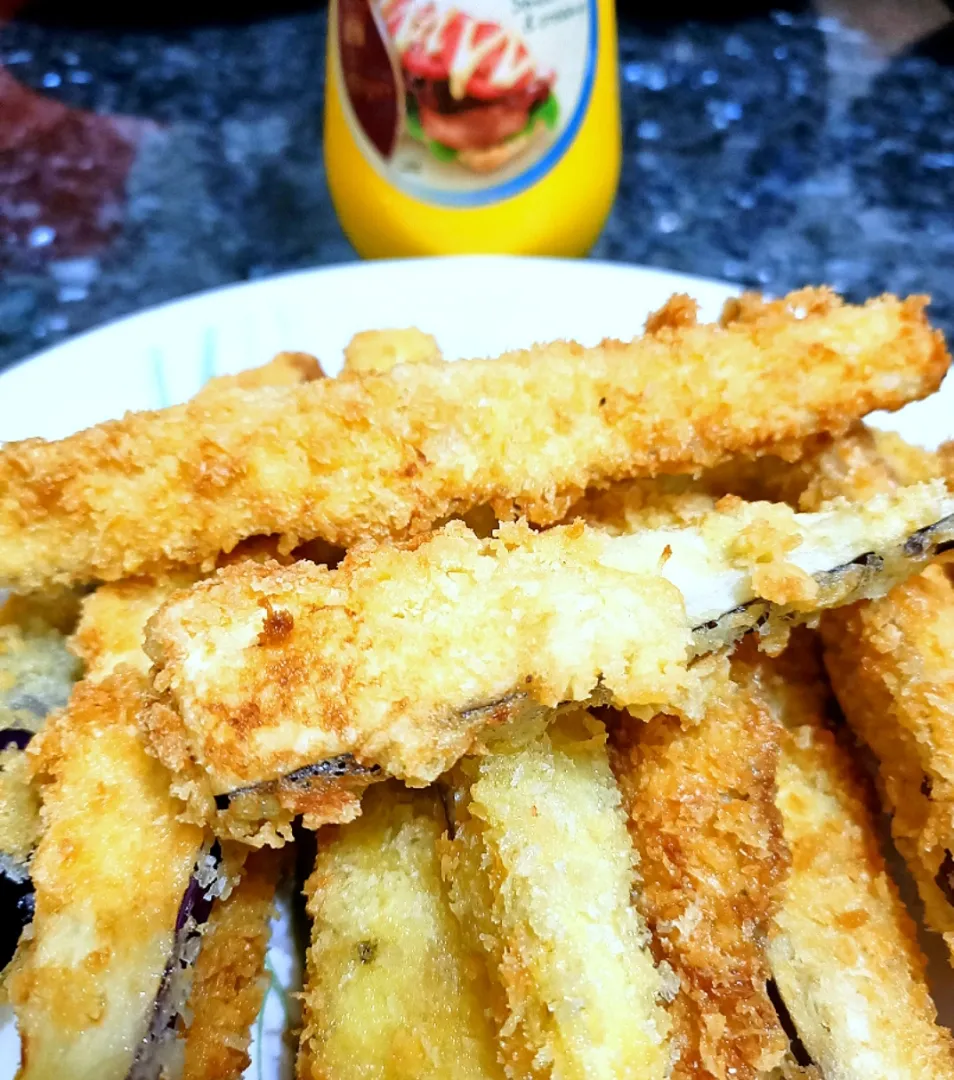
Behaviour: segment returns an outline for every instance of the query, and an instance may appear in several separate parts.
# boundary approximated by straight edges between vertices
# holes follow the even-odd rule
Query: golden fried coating
[[[939,565],[899,586],[880,601],[854,606],[822,622],[826,666],[841,708],[855,732],[870,746],[878,759],[882,791],[892,816],[893,837],[916,881],[924,904],[926,923],[943,935],[954,955],[954,587]]]
[[[653,965],[645,929],[630,899],[638,883],[619,793],[608,763],[604,725],[585,711],[565,713],[538,738],[460,763],[448,780],[453,794],[454,839],[444,842],[443,871],[451,886],[451,903],[474,949],[485,951],[492,973],[504,991],[488,1000],[498,1020],[503,1057],[509,1077],[573,1080],[662,1080],[670,1061],[665,1013],[659,1002],[665,982]]]
[[[304,1022],[298,1064],[299,1080],[489,1080],[503,1075],[497,1062],[494,1032],[484,1008],[488,998],[487,978],[480,960],[469,952],[450,908],[441,875],[437,843],[447,824],[443,808],[435,792],[410,792],[389,783],[367,793],[364,817],[356,822],[319,833],[316,866],[306,885],[307,909],[313,921],[304,994]]]
[[[41,620],[0,622],[0,730],[15,729],[31,732],[38,731],[49,712],[66,704],[72,685],[79,673],[79,665],[67,648],[65,637],[60,631]]]
[[[650,715],[663,711],[700,715],[707,666],[689,663],[695,656],[720,649],[757,622],[765,635],[823,607],[878,592],[921,565],[947,532],[920,530],[954,507],[940,483],[906,489],[856,508],[843,507],[817,515],[797,515],[785,507],[735,501],[681,529],[665,528],[616,537],[579,523],[538,533],[522,525],[505,525],[495,539],[481,540],[457,522],[414,545],[358,549],[333,571],[302,562],[287,568],[245,565],[231,568],[173,597],[148,624],[147,651],[157,664],[155,684],[164,698],[143,717],[157,752],[176,776],[175,787],[200,822],[214,820],[213,796],[226,796],[253,787],[253,799],[266,793],[275,805],[243,812],[237,838],[254,839],[254,817],[262,812],[284,830],[295,811],[317,824],[353,818],[362,787],[389,774],[418,786],[431,781],[478,745],[490,729],[529,710],[592,698]]]
[[[671,1080],[696,1080],[707,1077],[760,1080],[785,1061],[789,1044],[765,987],[770,975],[764,946],[789,862],[774,797],[778,744],[764,708],[728,683],[710,702],[702,722],[685,728],[677,718],[662,716],[642,725],[620,715],[611,729],[611,762],[620,787],[642,880],[637,903],[652,932],[655,957],[673,969],[680,988],[668,1006],[677,1055]]]
[[[173,565],[204,565],[248,535],[282,534],[284,551],[314,536],[346,548],[361,540],[418,534],[438,521],[486,503],[503,519],[521,513],[539,525],[559,520],[585,489],[630,477],[696,471],[737,455],[796,454],[804,439],[826,432],[836,435],[874,408],[896,408],[937,388],[950,362],[941,337],[925,321],[923,298],[882,297],[861,307],[847,306],[826,290],[766,305],[761,318],[724,327],[664,322],[632,344],[608,341],[592,349],[561,341],[488,361],[399,365],[387,374],[318,381],[285,389],[229,390],[160,412],[133,414],[54,443],[29,440],[0,449],[0,583],[22,588],[97,578],[113,580]]]
[[[778,804],[793,862],[769,948],[772,973],[801,1041],[826,1080],[870,1080],[874,1077],[937,1080],[954,1076],[954,1044],[948,1031],[936,1024],[936,1011],[925,980],[925,962],[917,945],[915,928],[884,865],[876,829],[872,793],[862,773],[825,724],[830,710],[829,693],[807,632],[801,631],[781,659],[772,662],[745,644],[732,669],[744,691],[764,702],[781,724],[781,756],[778,774]]]
[[[36,767],[43,782],[44,832],[30,868],[36,894],[32,934],[22,944],[8,982],[22,1040],[21,1079],[124,1080],[133,1063],[173,946],[178,908],[203,842],[203,832],[178,820],[179,807],[169,793],[168,777],[161,765],[146,753],[134,716],[143,695],[138,675],[113,676],[98,685],[79,683],[65,712],[59,713],[36,739]]]
[[[266,364],[229,375],[218,376],[211,379],[198,391],[193,400],[205,401],[218,394],[232,389],[251,390],[267,387],[289,387],[317,380],[325,377],[319,361],[311,354],[300,352],[281,352]]]
[[[250,853],[245,860],[241,880],[225,900],[214,903],[195,969],[189,1002],[191,1019],[186,1027],[180,1019],[180,1037],[184,1037],[184,1061],[180,1080],[238,1080],[250,1063],[248,1051],[252,1026],[261,1008],[268,984],[264,968],[276,887],[285,862],[281,853],[266,849]]]
[[[103,585],[84,598],[77,627],[69,642],[70,651],[84,662],[86,679],[98,681],[122,665],[147,675],[152,663],[143,650],[144,629],[147,621],[167,599],[177,591],[199,580],[200,573],[185,570],[155,578],[147,577],[133,578]]]
[[[407,363],[439,363],[444,359],[435,338],[431,335],[412,327],[405,329],[391,329],[369,330],[355,334],[345,349],[343,374],[386,373],[397,365]]]
[[[707,491],[717,494],[731,492],[749,499],[785,502],[802,511],[816,511],[832,500],[843,497],[862,502],[878,494],[902,486],[934,480],[943,474],[938,454],[908,444],[895,433],[878,431],[859,422],[840,438],[823,437],[817,440],[799,460],[790,463],[769,455],[753,461],[734,461],[703,474],[697,482]]]

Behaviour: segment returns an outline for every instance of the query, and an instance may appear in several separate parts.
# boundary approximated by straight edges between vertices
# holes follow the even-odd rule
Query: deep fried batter
[[[317,862],[305,889],[313,922],[303,997],[305,1014],[298,1065],[299,1080],[421,1080],[453,1077],[457,1080],[499,1080],[503,1075],[496,1059],[496,1039],[485,1009],[490,991],[482,962],[469,951],[450,907],[441,875],[437,845],[447,820],[436,792],[410,792],[390,783],[368,792],[364,816],[356,822],[319,833]]]
[[[782,726],[777,799],[793,861],[769,950],[772,973],[802,1042],[826,1080],[870,1080],[874,1077],[903,1077],[907,1080],[938,1080],[954,1076],[954,1044],[948,1031],[936,1024],[936,1011],[925,980],[925,961],[917,945],[915,927],[886,870],[879,847],[872,794],[864,776],[828,728],[829,694],[808,633],[801,630],[782,658],[772,662],[745,643],[732,671],[745,691],[765,702]]]
[[[288,387],[325,378],[319,361],[311,354],[300,352],[281,352],[266,364],[230,375],[217,376],[211,379],[198,391],[193,400],[205,401],[222,392],[234,389],[252,390],[264,387]]]
[[[632,850],[606,750],[606,732],[601,722],[580,710],[562,716],[538,738],[462,762],[447,780],[452,790],[454,838],[444,843],[443,871],[451,886],[451,903],[474,950],[486,952],[491,971],[503,990],[487,1000],[499,1023],[503,1059],[513,1080],[557,1077],[567,1080],[661,1080],[670,1061],[665,1013],[659,1002],[665,982],[653,965],[645,930],[630,898],[638,888]]]
[[[878,757],[882,791],[891,814],[893,837],[917,883],[925,908],[925,921],[942,935],[954,955],[954,588],[939,565],[899,586],[880,601],[855,606],[822,621],[826,666],[838,700],[849,723]]]
[[[240,883],[231,892],[226,900],[217,902],[213,907],[196,964],[189,1004],[190,1022],[184,1026],[180,1019],[181,1036],[184,1040],[184,1062],[180,1080],[238,1080],[251,1062],[248,1052],[252,1026],[261,1008],[268,984],[264,970],[269,928],[277,883],[285,861],[280,853],[266,849],[250,853],[245,860]]]
[[[343,374],[385,373],[399,364],[408,363],[440,363],[443,358],[437,342],[433,336],[414,327],[405,329],[390,329],[368,330],[355,334],[345,348]]]
[[[153,743],[200,822],[214,819],[213,798],[267,783],[279,782],[286,818],[303,811],[315,824],[354,817],[360,788],[389,774],[418,785],[429,782],[480,742],[489,730],[524,710],[596,697],[649,715],[676,710],[699,716],[706,666],[688,663],[697,654],[721,648],[758,621],[764,632],[825,607],[877,592],[924,562],[932,547],[918,530],[954,507],[942,486],[924,485],[877,499],[864,507],[798,516],[785,507],[734,502],[690,526],[613,536],[580,523],[539,533],[519,525],[504,526],[495,540],[481,540],[457,523],[410,547],[373,547],[354,552],[333,572],[302,562],[286,569],[242,564],[173,597],[149,623],[146,649],[159,666],[155,684],[165,699],[145,716]],[[311,777],[325,786],[320,797],[308,791]],[[249,838],[246,822],[236,836]]]
[[[766,990],[769,972],[765,949],[770,920],[776,908],[789,860],[774,799],[778,744],[764,708],[728,683],[711,696],[704,719],[685,729],[677,718],[662,716],[643,726],[621,715],[611,727],[611,760],[621,791],[642,880],[636,901],[652,932],[655,957],[673,969],[680,988],[668,1006],[676,1057],[672,1079],[760,1080],[785,1060],[789,1044]]]
[[[21,946],[8,983],[23,1045],[22,1080],[46,1080],[53,1076],[81,1080],[123,1080],[131,1066],[172,949],[178,908],[203,841],[202,831],[177,820],[179,807],[169,793],[168,774],[146,751],[134,715],[142,695],[138,675],[113,676],[99,685],[78,684],[67,709],[56,716],[36,739],[37,767],[43,781],[44,832],[31,865],[36,904],[31,936]]]
[[[33,439],[0,449],[0,583],[22,588],[97,578],[113,580],[166,566],[206,564],[250,534],[283,534],[283,551],[316,536],[344,548],[362,540],[416,534],[448,516],[488,503],[502,519],[521,512],[540,525],[558,520],[585,489],[633,476],[696,471],[737,455],[796,454],[802,441],[821,432],[839,433],[874,408],[896,408],[937,388],[950,362],[941,335],[926,324],[923,298],[874,300],[862,307],[845,306],[829,291],[802,293],[788,306],[768,303],[757,320],[727,326],[664,325],[630,344],[609,341],[591,349],[560,342],[488,361],[400,365],[388,373],[318,381],[285,389],[229,390],[160,412],[133,414],[52,444]]]

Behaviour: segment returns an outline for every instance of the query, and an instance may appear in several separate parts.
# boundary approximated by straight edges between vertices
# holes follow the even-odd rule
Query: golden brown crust
[[[805,439],[824,431],[836,435],[873,408],[897,408],[936,389],[950,362],[942,340],[926,323],[923,300],[883,297],[860,307],[845,306],[825,293],[801,318],[768,303],[757,317],[726,326],[666,325],[630,344],[609,341],[591,350],[561,342],[489,361],[401,365],[389,374],[317,381],[285,389],[230,390],[160,412],[134,414],[51,444],[31,439],[0,450],[0,583],[22,588],[98,577],[109,581],[171,565],[201,565],[250,534],[283,534],[285,550],[316,535],[345,548],[366,537],[393,537],[421,532],[440,519],[489,503],[501,519],[521,513],[540,525],[558,520],[585,489],[633,476],[693,471],[739,455],[791,452]]]
[[[713,1077],[760,1080],[785,1061],[789,1044],[765,987],[770,976],[764,946],[789,861],[774,800],[778,742],[763,708],[728,685],[712,695],[706,715],[696,726],[684,727],[677,718],[660,716],[643,726],[620,714],[611,728],[611,761],[621,790],[641,877],[636,903],[651,929],[656,960],[669,964],[680,987],[668,1006],[677,1056],[671,1073],[673,1080]]]
[[[439,363],[444,359],[434,336],[413,327],[405,329],[382,329],[359,332],[352,337],[344,352],[343,375],[356,375],[371,373],[384,373],[401,363]]]
[[[878,757],[882,791],[892,816],[892,835],[918,885],[928,925],[943,935],[954,956],[954,588],[941,567],[933,567],[898,587],[881,600],[848,608],[821,621],[827,671],[847,721]]]
[[[494,1030],[486,1011],[489,984],[481,963],[466,947],[460,928],[449,906],[437,846],[447,823],[436,791],[412,792],[390,783],[369,792],[365,816],[353,823],[320,832],[315,867],[305,886],[308,913],[313,920],[304,991],[304,1023],[297,1069],[299,1080],[417,1080],[424,1077],[453,1077],[462,1080],[501,1080]]]
[[[474,951],[485,954],[496,987],[486,1002],[499,1027],[502,1059],[512,1080],[563,1078],[567,1080],[662,1080],[669,1064],[668,1023],[660,1002],[666,980],[654,967],[643,925],[631,902],[639,884],[618,790],[608,762],[604,724],[583,710],[563,712],[545,733],[495,747],[496,752],[463,761],[445,780],[453,808],[454,837],[442,842],[444,879],[449,882],[452,906]]]
[[[319,361],[310,354],[302,352],[281,352],[266,364],[229,375],[218,376],[211,379],[196,394],[194,400],[205,400],[224,391],[233,389],[252,390],[264,387],[288,387],[317,380],[325,377]]]
[[[21,945],[8,985],[22,1040],[24,1080],[61,1076],[82,1080],[125,1077],[150,1017],[150,1005],[158,990],[173,945],[176,916],[205,834],[177,820],[180,807],[169,793],[168,774],[146,751],[134,718],[145,690],[141,679],[132,673],[76,686],[68,708],[52,719],[30,747],[43,788],[44,831],[31,865],[36,907],[30,935]]]
[[[287,568],[242,564],[172,597],[148,624],[146,649],[156,662],[155,685],[163,700],[144,716],[152,742],[199,821],[211,822],[212,798],[269,783],[285,812],[294,811],[299,793],[313,825],[351,818],[358,811],[354,794],[369,781],[391,775],[417,785],[429,783],[461,756],[477,748],[493,728],[526,712],[568,701],[612,703],[648,715],[661,711],[699,715],[706,668],[691,662],[698,654],[720,650],[760,619],[763,637],[830,605],[882,591],[928,557],[920,543],[909,549],[908,537],[954,508],[942,485],[921,485],[851,508],[800,517],[784,506],[730,502],[688,526],[614,536],[580,522],[542,532],[510,524],[483,541],[457,522],[421,541],[356,549],[333,572],[304,562]]]
[[[792,852],[792,868],[784,890],[769,953],[773,976],[801,1039],[825,1080],[868,1080],[877,1075],[929,1080],[954,1077],[954,1046],[950,1033],[936,1023],[936,1012],[925,978],[925,962],[917,944],[915,927],[885,867],[876,830],[873,794],[860,769],[825,724],[830,706],[829,693],[809,634],[802,630],[780,660],[770,661],[746,643],[732,669],[743,690],[765,703],[782,727],[778,795],[785,839]]]
[[[190,998],[191,1021],[181,1033],[184,1038],[184,1062],[180,1080],[238,1080],[250,1063],[248,1049],[251,1039],[251,1028],[261,1008],[268,982],[264,967],[276,887],[285,861],[281,853],[266,849],[250,853],[244,861],[241,880],[225,900],[214,904],[196,965]]]

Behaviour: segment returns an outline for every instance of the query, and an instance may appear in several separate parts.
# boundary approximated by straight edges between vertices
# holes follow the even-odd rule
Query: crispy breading
[[[618,789],[608,763],[605,726],[582,709],[560,715],[550,729],[530,741],[462,762],[448,779],[453,801],[454,838],[444,842],[443,872],[451,887],[451,903],[474,949],[483,950],[503,991],[488,1000],[499,1022],[503,1057],[508,1076],[578,1080],[662,1080],[670,1060],[666,1015],[660,1003],[665,981],[653,964],[644,927],[630,899],[638,881]]]
[[[82,599],[78,621],[68,644],[70,651],[84,662],[84,678],[98,680],[124,665],[146,675],[152,663],[143,649],[145,627],[149,618],[177,591],[188,587],[206,575],[195,569],[182,569],[154,577],[144,576],[104,584]],[[262,563],[275,560],[287,566],[295,560],[279,554],[274,538],[251,538],[217,561],[222,565],[232,565],[244,561]]]
[[[579,523],[542,532],[508,524],[495,539],[481,540],[457,522],[416,544],[357,549],[332,572],[303,562],[288,568],[241,565],[174,596],[148,624],[147,651],[157,664],[155,685],[163,697],[143,718],[158,754],[176,775],[175,788],[201,822],[217,818],[213,797],[222,796],[232,820],[217,819],[216,828],[255,842],[255,819],[265,814],[284,835],[295,812],[313,823],[347,820],[358,812],[358,794],[369,783],[390,774],[418,786],[431,781],[507,719],[565,701],[600,700],[650,716],[665,710],[699,716],[707,666],[690,660],[723,647],[757,623],[771,635],[821,608],[878,592],[921,565],[947,533],[920,531],[940,514],[954,512],[954,502],[941,484],[906,489],[856,508],[841,507],[816,516],[795,514],[785,507],[734,501],[688,526],[617,536]],[[254,802],[266,795],[270,804],[241,809],[243,788]]]
[[[281,352],[266,364],[229,375],[213,377],[198,391],[193,400],[206,400],[224,391],[235,389],[250,390],[266,387],[288,387],[317,380],[325,377],[319,361],[312,355],[302,352]]]
[[[879,846],[871,788],[858,766],[829,729],[830,697],[810,635],[803,630],[779,660],[771,661],[747,646],[733,664],[733,672],[743,689],[765,703],[781,725],[781,756],[778,774],[778,804],[793,862],[769,948],[772,973],[802,1042],[826,1080],[870,1080],[874,1077],[904,1077],[908,1080],[937,1080],[954,1076],[954,1043],[949,1032],[936,1023],[936,1011],[925,980],[925,962],[917,944],[915,927],[885,867]]]
[[[734,461],[703,474],[695,483],[702,489],[713,494],[733,493],[749,499],[785,502],[802,511],[816,511],[832,500],[845,497],[859,502],[898,487],[937,479],[943,474],[938,454],[909,444],[893,432],[883,432],[858,423],[841,438],[821,437],[794,463],[769,455],[753,461]]]
[[[66,704],[72,685],[79,673],[79,664],[68,650],[63,633],[40,618],[28,618],[19,621],[0,622],[0,730],[15,729],[31,732],[38,731],[48,713]],[[5,610],[0,607],[0,619]]]
[[[397,365],[405,363],[440,363],[444,358],[434,336],[413,327],[405,329],[383,329],[362,331],[354,335],[345,349],[343,373],[348,375],[387,372]]]
[[[939,565],[899,586],[880,601],[855,606],[822,621],[826,666],[841,708],[855,732],[870,746],[878,758],[882,794],[891,813],[893,838],[917,883],[924,904],[926,923],[943,935],[954,955],[954,636],[954,588]]]
[[[285,861],[281,853],[266,849],[250,853],[243,864],[241,880],[225,900],[214,904],[195,967],[189,1003],[191,1018],[187,1025],[179,1024],[184,1044],[184,1060],[180,1080],[238,1080],[251,1062],[248,1052],[252,1026],[262,1006],[268,983],[264,968],[276,888]]]
[[[77,627],[69,642],[70,650],[83,661],[85,678],[98,681],[120,666],[129,667],[143,674],[148,674],[151,662],[143,650],[145,624],[164,602],[177,591],[199,580],[200,573],[183,570],[156,578],[148,577],[132,578],[103,585],[84,598]]]
[[[284,551],[314,536],[346,548],[364,539],[408,536],[475,506],[489,504],[501,519],[522,513],[538,525],[558,521],[585,489],[636,476],[698,471],[736,455],[797,454],[802,441],[823,432],[837,434],[874,408],[896,408],[937,388],[950,363],[941,335],[926,324],[923,298],[880,298],[860,307],[844,305],[833,293],[818,290],[802,319],[773,302],[758,321],[721,327],[691,324],[665,325],[629,344],[609,341],[589,350],[563,341],[487,361],[400,365],[387,374],[314,382],[284,389],[230,390],[160,412],[132,414],[54,443],[31,439],[0,449],[0,583],[22,588],[97,578],[113,580],[171,565],[204,565],[248,535],[282,534]]]
[[[67,1076],[72,1080],[124,1080],[133,1061],[172,950],[178,908],[203,841],[202,831],[178,820],[179,807],[169,792],[168,777],[161,765],[146,752],[134,716],[143,691],[138,675],[114,676],[98,685],[78,684],[67,709],[50,721],[31,747],[43,785],[44,832],[30,868],[36,895],[31,936],[22,943],[8,983],[23,1046],[22,1080]]]
[[[942,470],[947,478],[949,485],[954,489],[954,440],[950,440],[941,446],[938,453],[941,464]]]
[[[297,1071],[300,1080],[419,1080],[452,1077],[458,1080],[487,1080],[501,1077],[493,1029],[484,1009],[489,990],[481,961],[469,952],[450,907],[442,879],[437,844],[447,824],[443,808],[435,792],[409,792],[396,785],[382,785],[368,793],[364,817],[353,823],[319,833],[316,866],[306,884],[307,910],[313,921],[304,992],[304,1022]]]
[[[765,988],[770,975],[764,946],[789,862],[774,798],[778,743],[763,707],[727,683],[711,697],[703,720],[686,728],[677,718],[661,716],[644,725],[620,715],[611,726],[611,763],[620,786],[642,881],[636,901],[652,932],[655,958],[671,966],[680,987],[668,1007],[677,1055],[671,1079],[761,1080],[784,1062],[790,1046]]]
[[[28,764],[22,747],[42,726],[48,713],[65,705],[74,681],[79,673],[79,665],[67,650],[63,631],[75,615],[75,597],[54,596],[49,598],[35,597],[11,597],[0,606],[0,869],[22,875],[40,833],[39,801],[30,779]]]

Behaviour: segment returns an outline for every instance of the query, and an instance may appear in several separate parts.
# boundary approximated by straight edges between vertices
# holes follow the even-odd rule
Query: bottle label
[[[463,10],[444,0],[338,0],[332,7],[332,70],[353,135],[364,154],[391,183],[418,199],[453,206],[483,205],[516,195],[542,178],[566,152],[576,136],[588,107],[596,68],[597,30],[596,0],[462,0]]]

